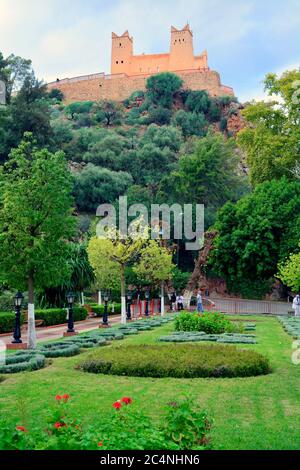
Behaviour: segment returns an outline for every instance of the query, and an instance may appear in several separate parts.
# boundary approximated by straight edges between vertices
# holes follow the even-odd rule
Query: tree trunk
[[[101,306],[102,304],[102,293],[100,289],[98,292],[98,306]]]
[[[121,322],[122,324],[126,324],[126,317],[127,319],[126,310],[126,301],[125,282],[125,266],[123,265],[121,265],[121,307]]]
[[[165,312],[164,297],[164,281],[162,281],[161,286],[161,316],[164,316]]]
[[[34,278],[33,274],[30,274],[28,280],[28,295],[29,299],[28,304],[28,348],[31,349],[36,349],[36,339],[35,318],[34,297]]]
[[[84,307],[85,303],[84,294],[83,290],[81,293],[81,306]]]

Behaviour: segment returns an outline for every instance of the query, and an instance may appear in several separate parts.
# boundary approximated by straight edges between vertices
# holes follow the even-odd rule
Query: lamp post
[[[102,326],[104,327],[108,327],[109,326],[108,321],[108,309],[109,295],[110,294],[106,293],[104,295],[104,310]]]
[[[132,294],[129,292],[128,291],[127,298],[127,321],[131,321],[132,317],[131,319],[131,312],[132,298]]]
[[[68,308],[68,327],[67,332],[63,335],[66,336],[71,336],[76,334],[74,327],[73,310],[73,306],[75,299],[75,294],[72,292],[68,292],[66,298],[67,296]]]
[[[145,294],[146,305],[145,306],[145,316],[148,317],[149,315],[149,304],[150,294],[148,290],[147,290]]]
[[[20,322],[21,316],[21,309],[22,303],[24,298],[21,292],[18,292],[15,297],[14,299],[15,311],[15,326],[12,344],[22,344],[21,335],[21,326]]]

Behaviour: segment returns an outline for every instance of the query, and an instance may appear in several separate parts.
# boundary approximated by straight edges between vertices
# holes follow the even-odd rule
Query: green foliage
[[[172,108],[173,100],[175,93],[179,91],[183,83],[181,79],[177,75],[168,72],[164,72],[156,75],[151,76],[147,81],[146,86],[147,91],[147,95],[150,100],[153,104],[161,106],[165,108]]]
[[[160,419],[156,421],[144,414],[130,397],[124,397],[114,403],[111,412],[102,415],[100,420],[95,419],[91,422],[78,420],[74,415],[74,406],[70,409],[69,404],[70,394],[55,396],[55,406],[50,405],[46,421],[41,425],[34,424],[30,428],[23,426],[10,427],[2,417],[0,431],[0,450],[91,450],[95,451],[118,450],[189,450],[193,449],[202,450],[208,447],[209,439],[208,435],[211,425],[206,413],[195,408],[188,401],[171,403]]]
[[[91,110],[94,105],[94,102],[88,101],[84,101],[82,102],[75,102],[71,103],[65,107],[64,111],[66,116],[71,119],[75,119],[76,115],[85,114],[89,114]]]
[[[174,288],[176,292],[181,292],[186,288],[191,276],[191,273],[181,271],[179,268],[175,267],[173,271],[172,278],[172,283]]]
[[[15,314],[11,312],[0,312],[0,334],[9,333],[13,331],[14,330],[15,322]],[[24,322],[25,317],[23,313],[21,316],[21,326]]]
[[[193,135],[200,137],[204,137],[206,135],[208,123],[205,118],[205,115],[202,113],[198,114],[195,112],[186,112],[183,110],[179,110],[174,117],[174,124],[180,127],[182,131],[183,136],[186,138]]]
[[[282,316],[278,317],[278,319],[281,324],[286,332],[295,339],[300,340],[300,318],[298,317],[293,317]]]
[[[217,274],[225,278],[231,292],[241,292],[241,288],[253,298],[253,293],[262,295],[268,291],[270,279],[277,273],[277,265],[286,259],[286,254],[298,251],[300,224],[300,185],[296,182],[289,182],[285,179],[277,181],[275,180],[258,185],[253,193],[239,200],[236,204],[228,203],[220,210],[216,224],[218,235],[214,242],[214,248],[210,257],[209,263]]]
[[[149,110],[148,116],[144,119],[144,124],[151,124],[153,123],[159,125],[166,125],[170,124],[172,113],[169,109],[162,106],[158,106],[158,107],[151,106]]]
[[[300,288],[300,253],[296,253],[298,254],[291,255],[287,261],[279,265],[279,272],[278,276],[283,283],[292,288],[294,292],[299,292]]]
[[[76,355],[80,353],[80,346],[74,343],[68,342],[70,341],[64,341],[66,342],[46,343],[45,344],[38,346],[37,352],[38,351],[44,356],[47,358],[70,357]]]
[[[23,352],[16,353],[12,355],[7,355],[5,361],[4,365],[0,364],[0,373],[6,374],[17,373],[25,371],[32,371],[40,369],[45,366],[45,356],[42,354],[27,352]]]
[[[211,99],[209,95],[206,91],[190,91],[185,102],[187,109],[193,113],[202,114],[200,113],[207,114],[210,108],[211,104]]]
[[[143,280],[147,280],[155,285],[160,285],[162,281],[166,281],[170,279],[172,275],[172,271],[175,266],[173,265],[172,260],[172,253],[166,248],[161,245],[159,240],[150,240],[146,247],[143,248],[140,253],[140,257],[138,262],[133,268],[134,272],[138,275],[139,279]]]
[[[55,100],[57,102],[62,102],[64,98],[64,96],[63,92],[59,89],[53,88],[49,93],[49,98]]]
[[[219,334],[207,334],[203,332],[180,332],[178,333],[174,333],[170,335],[161,337],[160,336],[159,341],[166,342],[182,343],[191,342],[214,342],[218,343],[239,344],[256,344],[257,342],[254,335],[244,334],[227,333]]]
[[[120,315],[121,313],[121,304],[119,303],[114,303],[114,313],[113,310],[112,304],[109,304],[108,307],[108,312],[111,316],[112,314],[116,315]],[[99,306],[96,304],[91,304],[90,307],[91,305],[92,312],[96,314],[98,317],[102,317],[104,313],[104,305]]]
[[[118,125],[122,122],[123,114],[124,110],[122,105],[113,101],[109,100],[102,100],[94,105],[92,111],[95,122],[99,123],[103,123],[107,126]]]
[[[225,315],[218,313],[213,313],[207,312],[201,315],[196,313],[190,313],[184,312],[176,317],[175,322],[175,331],[197,331],[204,332],[208,334],[213,334],[232,333],[238,331],[239,328],[229,320]]]
[[[284,176],[290,180],[296,177],[294,171],[300,161],[299,138],[300,127],[299,96],[299,91],[300,70],[286,72],[279,78],[274,74],[267,75],[265,82],[265,89],[270,96],[277,95],[279,99],[272,102],[261,102],[252,104],[245,109],[243,114],[247,122],[247,127],[239,133],[238,140],[240,146],[247,155],[247,162],[250,168],[250,176],[252,185],[255,186],[259,183],[273,179],[279,179]]]
[[[104,168],[99,168],[92,164],[88,164],[81,172],[76,175],[74,186],[74,193],[78,209],[90,212],[94,212],[100,204],[113,202],[121,195],[123,195],[132,182],[132,178],[129,173],[121,172],[114,172]]]
[[[186,344],[146,345],[132,345],[120,346],[110,350],[101,350],[101,357],[98,352],[88,357],[80,364],[80,368],[86,372],[101,374],[144,377],[155,377],[159,378],[166,377],[186,378],[207,377],[246,377],[270,373],[269,360],[262,355],[250,350],[240,350],[233,346],[215,344],[211,345]]]
[[[37,320],[43,320],[43,326],[48,326],[59,325],[63,324],[67,322],[66,316],[67,316],[67,309],[52,308],[54,309],[35,310],[35,316]],[[73,317],[75,322],[80,321],[86,320],[88,313],[86,309],[82,307],[74,307],[73,310]]]
[[[0,221],[1,233],[0,242],[1,252],[0,269],[9,285],[15,288],[26,290],[28,280],[34,281],[37,287],[53,286],[67,278],[70,272],[65,257],[67,253],[67,240],[74,234],[75,220],[71,215],[71,206],[72,202],[71,193],[72,179],[62,152],[53,154],[46,150],[38,150],[35,146],[30,135],[26,135],[19,147],[11,152],[8,162],[2,167],[0,175],[2,191],[0,201]]]

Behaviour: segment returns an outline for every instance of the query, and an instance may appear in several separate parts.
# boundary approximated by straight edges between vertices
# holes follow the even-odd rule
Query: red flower
[[[103,442],[102,441],[98,443],[98,447],[102,447],[103,446]]]
[[[57,401],[61,401],[62,399],[63,398],[59,395],[56,395],[55,400]]]
[[[123,397],[121,400],[121,402],[127,405],[132,404],[132,399],[129,397]]]
[[[62,397],[62,398],[64,401],[64,403],[68,403],[66,402],[70,399],[70,395],[68,394],[64,394]]]
[[[27,432],[26,428],[22,426],[16,426],[16,430],[22,432]]]
[[[55,428],[58,429],[59,429],[66,426],[66,425],[60,422],[56,422],[54,425]]]
[[[118,410],[119,409],[123,406],[122,405],[120,401],[118,401],[114,403],[113,406],[114,408]]]

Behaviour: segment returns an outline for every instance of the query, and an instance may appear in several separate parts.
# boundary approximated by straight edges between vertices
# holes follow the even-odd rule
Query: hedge
[[[175,318],[175,329],[178,331],[203,331],[209,334],[221,334],[227,332],[231,333],[234,332],[243,333],[243,326],[241,325],[235,324],[229,320],[226,316],[218,312],[214,313],[206,312],[203,314],[183,312]]]
[[[213,335],[209,335],[203,332],[196,333],[186,332],[181,332],[177,333],[172,333],[171,335],[163,336],[158,341],[165,342],[183,343],[186,342],[215,342],[220,343],[243,344],[256,344],[257,342],[254,335],[246,334],[229,334]]]
[[[11,312],[0,312],[0,334],[8,333],[13,332],[15,325],[15,313]],[[21,325],[23,324],[25,319],[25,316],[22,312],[21,317]]]
[[[16,373],[24,371],[31,371],[40,369],[45,366],[45,355],[37,353],[25,352],[21,351],[21,352],[14,354],[6,356],[6,360],[4,365],[0,365],[0,372],[5,374],[10,373]]]
[[[98,317],[102,317],[104,314],[104,305],[99,306],[98,304],[90,304],[93,314],[94,312]],[[121,304],[119,303],[115,303],[114,306],[114,313],[112,313],[112,308],[111,304],[109,304],[108,309],[108,314],[111,315],[120,315],[121,313]]]
[[[108,344],[107,339],[108,338],[100,337],[85,336],[82,336],[78,337],[74,337],[65,341],[66,344],[69,343],[75,344],[81,348],[85,349],[102,346]]]
[[[278,317],[279,322],[280,322],[287,333],[295,339],[299,339],[300,341],[300,317]]]
[[[79,365],[80,370],[91,373],[125,376],[149,377],[160,378],[165,377],[186,378],[209,377],[246,377],[267,374],[272,371],[268,359],[255,351],[239,349],[234,346],[216,344],[212,345],[180,344],[166,344],[164,345],[125,345],[95,353],[89,357]]]
[[[49,309],[45,310],[35,310],[35,318],[39,320],[43,320],[43,326],[51,326],[63,324],[67,322],[67,309]],[[82,321],[86,319],[88,315],[87,309],[80,307],[74,307],[73,310],[73,317],[75,322]]]
[[[80,353],[80,346],[70,342],[64,341],[66,342],[60,342],[54,343],[44,344],[38,347],[38,351],[40,351],[45,357],[49,358],[66,357],[70,357],[76,355]]]

